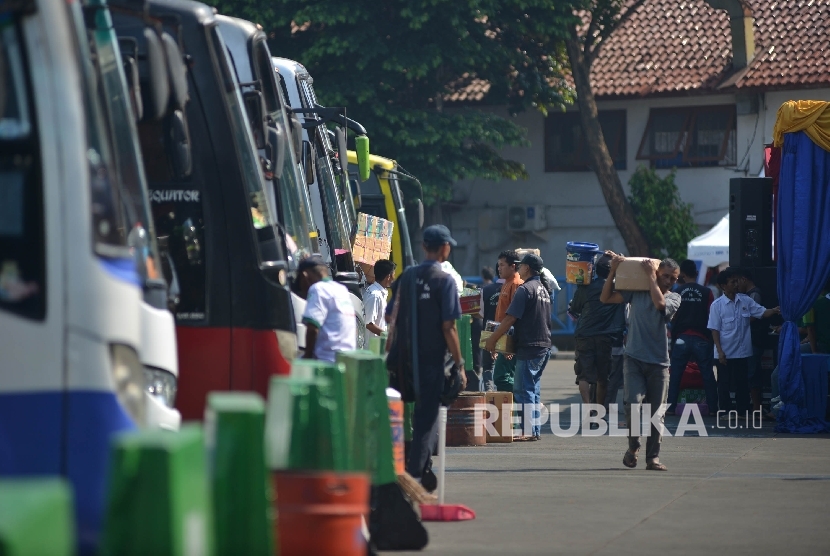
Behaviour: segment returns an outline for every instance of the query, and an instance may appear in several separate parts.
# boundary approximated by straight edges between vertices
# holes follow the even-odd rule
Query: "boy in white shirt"
[[[302,319],[306,327],[306,344],[304,358],[335,362],[336,352],[356,349],[356,314],[347,288],[342,284],[333,281],[328,267],[320,255],[313,255],[301,261],[298,267],[297,278],[301,295],[306,297],[307,303]]]
[[[386,329],[386,322],[384,318],[387,302],[388,289],[394,279],[395,263],[384,259],[376,262],[374,266],[374,281],[366,290],[366,294],[364,298],[364,321],[366,326],[367,336],[371,335],[379,338]]]

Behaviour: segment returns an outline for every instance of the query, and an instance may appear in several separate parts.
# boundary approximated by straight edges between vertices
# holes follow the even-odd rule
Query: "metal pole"
[[[439,463],[440,467],[438,479],[438,504],[441,505],[444,503],[445,484],[446,444],[447,407],[440,406],[439,411]]]

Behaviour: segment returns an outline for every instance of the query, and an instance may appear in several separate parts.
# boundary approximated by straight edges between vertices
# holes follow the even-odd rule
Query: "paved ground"
[[[797,436],[776,434],[770,425],[760,430],[711,431],[718,434],[707,437],[675,437],[664,439],[660,460],[670,468],[666,473],[646,471],[643,456],[636,469],[626,469],[621,462],[627,440],[610,436],[558,438],[545,425],[541,442],[448,449],[447,502],[466,504],[477,512],[477,519],[467,522],[426,524],[431,538],[426,553],[446,555],[583,554],[830,554],[830,436]],[[562,354],[548,365],[542,380],[542,401],[568,403],[579,400],[569,354]],[[673,418],[666,423],[673,432],[679,419]],[[714,419],[706,418],[707,428],[715,425]]]

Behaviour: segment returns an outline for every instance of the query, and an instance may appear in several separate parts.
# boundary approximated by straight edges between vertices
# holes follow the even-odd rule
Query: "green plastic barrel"
[[[465,361],[465,370],[469,371],[473,371],[472,341],[471,328],[471,315],[463,315],[456,322],[461,351],[461,355]]]
[[[338,369],[330,363],[315,361],[307,361],[301,364],[296,360],[290,376],[275,376],[271,378],[267,405],[265,442],[267,468],[272,471],[291,470],[344,470],[348,465],[347,444],[348,437],[341,396],[334,394],[330,379],[323,376],[315,376],[315,365],[320,365],[320,375],[327,373],[326,367]]]
[[[269,385],[266,419],[265,441],[266,459],[267,468],[272,471],[288,469],[293,411],[293,397],[291,385],[295,379],[289,376],[272,376]]]
[[[4,556],[70,556],[75,550],[74,520],[71,488],[64,479],[56,478],[41,478],[0,480],[0,554]]]
[[[295,381],[291,383],[292,401],[292,421],[288,468],[295,470],[325,470],[342,471],[346,470],[346,451],[345,422],[342,408],[338,406],[336,394],[330,380],[323,377],[317,377],[309,381]]]
[[[102,550],[103,554],[123,556],[165,555],[182,556],[194,554],[207,555],[213,554],[212,512],[206,468],[205,445],[200,425],[188,424],[176,432],[158,430],[130,432],[116,436],[113,442],[109,481],[109,495]]]
[[[215,552],[219,555],[249,554],[254,555],[271,555],[274,549],[273,532],[275,528],[272,507],[273,496],[270,479],[265,466],[264,440],[265,434],[265,411],[263,399],[257,393],[237,392],[215,392],[208,395],[205,423],[214,513],[213,526],[215,533]]]
[[[353,418],[350,422],[352,443],[352,463],[354,471],[364,471],[370,474],[374,485],[388,484],[397,480],[394,465],[392,446],[392,435],[386,391],[388,384],[388,375],[383,358],[364,349],[338,353],[337,359],[345,366],[347,375],[356,377],[355,403]]]
[[[381,338],[373,335],[367,335],[367,350],[375,354],[380,355],[381,353]]]
[[[347,375],[345,367],[340,363],[335,363],[313,360],[294,360],[293,367],[308,367],[314,377],[328,380],[332,405],[332,409],[335,413],[332,417],[333,434],[342,439],[344,446],[342,451],[343,463],[343,469],[338,468],[334,470],[351,470],[350,456],[351,442],[348,426],[348,412],[350,411],[347,394]],[[302,371],[303,375],[308,374]]]

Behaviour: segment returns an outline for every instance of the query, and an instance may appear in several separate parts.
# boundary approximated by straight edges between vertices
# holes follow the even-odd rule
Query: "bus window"
[[[45,243],[43,223],[43,195],[39,144],[30,107],[34,105],[27,80],[23,50],[18,30],[12,21],[0,22],[0,309],[36,320],[43,320],[46,314],[45,281]]]
[[[171,298],[178,301],[173,311],[179,323],[192,323],[206,320],[206,261],[205,226],[201,192],[194,189],[171,188],[150,190],[150,199],[158,240],[162,269],[165,278],[170,287]]]

